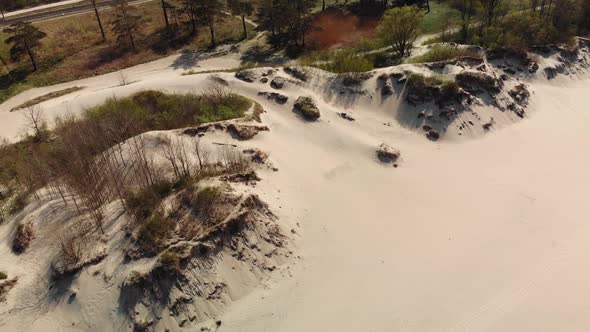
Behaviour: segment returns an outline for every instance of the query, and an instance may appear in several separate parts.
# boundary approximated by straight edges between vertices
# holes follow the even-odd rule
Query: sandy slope
[[[585,331],[590,323],[590,309],[588,305],[590,268],[586,255],[590,248],[585,201],[590,175],[587,171],[590,117],[587,106],[590,83],[589,77],[562,77],[550,83],[541,79],[530,83],[535,92],[527,119],[473,140],[430,142],[418,133],[399,126],[394,119],[398,101],[344,100],[325,94],[316,86],[299,88],[290,87],[281,92],[291,97],[285,106],[279,106],[255,96],[259,90],[272,91],[259,83],[249,84],[236,80],[231,74],[219,74],[229,81],[234,90],[261,102],[267,111],[262,120],[272,129],[248,142],[268,152],[279,171],[266,173],[258,188],[262,199],[269,202],[278,215],[301,224],[300,253],[303,259],[295,263],[295,272],[291,278],[279,276],[232,306],[222,318],[222,331]],[[170,70],[138,73],[139,82],[128,86],[111,88],[116,77],[91,79],[82,83],[93,88],[43,105],[50,116],[62,112],[66,101],[73,112],[115,94],[125,95],[146,88],[164,88],[176,91],[188,91],[202,88],[207,79],[199,75],[182,77]],[[291,109],[292,103],[299,94],[311,94],[318,100],[332,100],[319,103],[323,118],[317,123],[305,123]],[[375,149],[382,141],[401,150],[403,159],[397,169],[376,161]],[[14,138],[17,116],[3,110],[0,114],[1,133]],[[349,122],[336,116],[347,105],[356,122]],[[45,321],[39,316],[36,330],[41,331]],[[52,327],[67,326],[65,322],[50,321]],[[101,330],[101,322],[95,322],[95,330]],[[67,313],[66,303],[57,307]],[[82,311],[87,317],[94,312]]]
[[[487,137],[462,144],[433,144],[396,129],[382,128],[363,118],[352,124],[333,118],[300,129],[298,123],[283,127],[284,118],[292,114],[270,115],[274,129],[265,145],[279,162],[281,170],[271,181],[281,188],[283,200],[300,205],[298,215],[304,228],[303,245],[305,258],[295,279],[280,284],[269,291],[261,291],[236,305],[227,316],[223,331],[498,331],[585,330],[589,324],[587,299],[590,267],[586,260],[590,230],[586,222],[585,191],[590,179],[585,167],[590,159],[583,151],[590,139],[586,129],[590,122],[584,96],[590,93],[590,80],[574,82],[561,81],[562,86],[539,84],[531,118]],[[383,167],[374,161],[373,148],[380,140],[386,140],[402,150],[404,160],[399,170]]]

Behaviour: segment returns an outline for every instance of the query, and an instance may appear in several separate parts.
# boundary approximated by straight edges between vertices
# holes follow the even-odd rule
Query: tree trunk
[[[134,40],[133,35],[131,31],[128,31],[130,41],[133,52],[136,52],[136,49]]]
[[[322,3],[322,12],[325,11],[325,0],[323,0]]]
[[[209,25],[211,37],[211,48],[214,48],[216,45],[214,29],[214,18],[215,17],[211,16],[209,18]]]
[[[96,18],[101,32],[103,42],[106,42],[106,36],[100,17],[96,4],[96,0],[92,0],[92,5],[93,5]]]
[[[195,19],[194,14],[190,14],[189,13],[192,27],[192,34],[194,37],[197,33],[197,28]]]
[[[125,26],[130,42],[132,49],[132,50],[135,54],[136,50],[135,43],[134,41],[133,34],[129,26],[127,14],[125,14],[124,17],[125,22]]]
[[[30,59],[33,67],[33,72],[37,70],[37,67],[33,52],[32,51],[26,42],[25,41],[25,46]]]
[[[163,14],[165,22],[165,25],[168,29],[169,25],[169,22],[167,12],[166,6],[167,6],[166,2],[163,0],[161,0],[162,10],[163,8]]]
[[[242,17],[243,30],[244,34],[244,40],[248,39],[247,38],[247,28],[246,24],[245,17],[244,15],[240,16]]]

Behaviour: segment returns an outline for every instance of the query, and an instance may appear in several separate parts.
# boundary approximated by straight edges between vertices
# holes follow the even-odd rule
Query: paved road
[[[20,21],[34,22],[46,20],[63,16],[66,16],[88,12],[92,12],[93,8],[90,2],[84,1],[77,5],[71,7],[63,8],[50,9],[39,12],[35,12],[33,11],[27,14],[12,18],[8,15],[4,20],[0,20],[0,27],[4,27]],[[101,8],[111,7],[115,5],[116,0],[106,0],[98,3],[98,7]],[[152,0],[131,0],[130,3],[135,4],[150,1]]]
[[[57,7],[61,7],[74,4],[82,2],[86,0],[64,0],[66,1],[61,1],[42,5],[21,9],[3,13],[6,18],[10,18],[14,16],[22,16],[29,13],[41,11]]]

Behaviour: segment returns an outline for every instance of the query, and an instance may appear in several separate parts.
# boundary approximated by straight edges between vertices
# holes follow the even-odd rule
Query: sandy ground
[[[262,120],[271,130],[248,142],[268,152],[279,171],[266,174],[257,190],[279,215],[301,224],[300,255],[292,277],[278,277],[232,305],[223,317],[219,331],[531,331],[586,331],[590,323],[589,287],[590,265],[587,259],[590,231],[585,204],[590,175],[587,171],[590,116],[586,101],[590,90],[590,77],[562,77],[550,82],[540,79],[530,83],[534,93],[528,118],[470,140],[444,140],[436,143],[426,140],[423,135],[399,126],[394,119],[397,103],[351,101],[345,110],[356,118],[355,123],[341,119],[336,113],[346,107],[313,87],[288,88],[281,92],[289,96],[289,102],[282,107],[255,96],[258,90],[272,91],[259,83],[249,84],[234,79],[231,74],[221,74],[236,91],[261,102],[267,111]],[[165,88],[171,91],[199,91],[207,79],[202,75],[183,76],[169,66],[170,58],[128,70],[130,78],[139,82],[118,88],[116,73],[60,86],[85,85],[87,89],[43,104],[48,117],[94,105],[113,95],[126,95],[145,88]],[[32,96],[45,93],[54,87],[35,90],[7,101],[0,111],[0,131],[3,136],[15,139],[23,125],[22,116],[6,110]],[[318,100],[323,117],[316,123],[306,123],[290,110],[295,97],[307,93]],[[398,169],[378,163],[374,149],[383,141],[401,150],[403,159]],[[202,68],[232,67],[234,59],[203,61]],[[33,330],[42,331],[46,320],[38,318]],[[93,312],[83,311],[85,317],[92,317]],[[93,330],[102,330],[98,320]]]
[[[587,128],[590,122],[584,96],[590,93],[590,80],[537,86],[536,112],[531,118],[483,138],[464,143],[432,144],[400,130],[370,125],[365,118],[352,125],[335,118],[320,124],[298,128],[282,125],[273,131],[266,147],[279,162],[281,172],[271,182],[281,188],[281,201],[299,204],[298,215],[305,231],[303,237],[304,260],[297,277],[255,294],[235,306],[225,317],[222,331],[550,331],[555,330],[584,331],[590,323],[588,302],[590,267],[586,259],[590,229],[587,223],[584,192],[590,180],[586,167],[590,158],[580,150],[589,143]],[[404,161],[399,169],[384,167],[374,161],[373,146],[384,139],[402,150]]]

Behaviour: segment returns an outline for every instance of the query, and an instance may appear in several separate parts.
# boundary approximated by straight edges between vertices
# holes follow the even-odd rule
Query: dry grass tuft
[[[47,94],[37,97],[19,105],[11,109],[11,112],[17,110],[27,108],[39,104],[48,100],[57,98],[83,89],[84,87],[75,86],[73,87],[57,91],[51,92]]]

